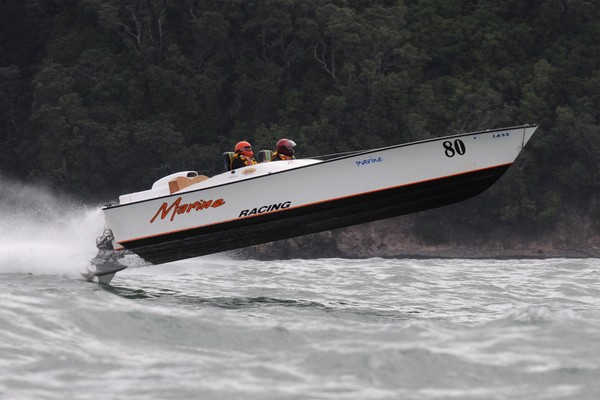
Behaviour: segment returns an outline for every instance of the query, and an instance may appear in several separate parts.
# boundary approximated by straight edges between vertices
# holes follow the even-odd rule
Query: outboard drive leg
[[[105,229],[102,235],[96,239],[96,244],[99,251],[97,255],[90,261],[95,267],[95,272],[88,269],[87,273],[82,274],[88,281],[92,281],[96,277],[99,283],[109,284],[114,276],[119,271],[124,270],[128,266],[118,262],[129,252],[126,250],[121,250],[117,251],[113,249],[112,242],[114,238],[111,229]]]

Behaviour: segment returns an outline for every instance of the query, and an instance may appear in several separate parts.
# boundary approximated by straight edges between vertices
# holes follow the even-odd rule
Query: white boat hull
[[[324,161],[314,160],[281,161],[261,164],[218,175],[174,193],[153,197],[160,188],[151,193],[132,194],[122,198],[123,204],[105,207],[104,211],[107,227],[112,230],[114,237],[113,246],[117,249],[126,248],[152,263],[161,263],[253,245],[391,217],[441,206],[463,200],[482,192],[495,182],[511,165],[538,126],[521,126],[509,128],[462,134],[361,152]],[[133,197],[140,200],[129,202]]]

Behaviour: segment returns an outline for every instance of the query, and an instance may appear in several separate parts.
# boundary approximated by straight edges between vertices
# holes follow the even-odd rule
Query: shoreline
[[[358,259],[377,257],[385,258],[424,259],[442,258],[451,259],[534,259],[565,258],[600,258],[600,234],[586,224],[573,224],[573,220],[567,220],[569,224],[564,224],[538,235],[533,235],[500,228],[492,229],[484,235],[478,235],[473,232],[458,231],[444,232],[445,242],[432,244],[419,237],[414,231],[415,217],[398,217],[387,220],[374,222],[250,247],[238,250],[240,255],[260,260],[287,259],[339,258]]]

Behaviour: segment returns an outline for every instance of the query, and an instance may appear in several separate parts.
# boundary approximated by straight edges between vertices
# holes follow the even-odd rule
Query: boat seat
[[[202,182],[210,177],[203,175],[198,175],[193,177],[182,177],[184,176],[177,177],[169,181],[169,189],[170,195],[181,190],[196,183]]]
[[[271,150],[260,150],[257,154],[257,162],[260,163],[267,162],[271,161],[271,157],[273,153]]]
[[[271,157],[273,153],[271,150],[260,150],[257,154],[257,162],[260,163],[267,162],[271,161]],[[231,162],[235,153],[233,152],[226,152],[222,153],[225,169],[226,171],[230,171]]]
[[[234,154],[234,152],[226,152],[222,153],[225,169],[226,171],[230,171],[231,169],[231,162],[233,158]]]

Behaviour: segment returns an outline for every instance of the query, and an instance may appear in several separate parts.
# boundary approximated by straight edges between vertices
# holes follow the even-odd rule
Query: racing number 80
[[[448,157],[453,157],[457,154],[460,155],[464,155],[466,151],[466,147],[463,141],[459,139],[457,139],[452,142],[450,141],[445,141],[442,143],[445,150],[445,155]]]

